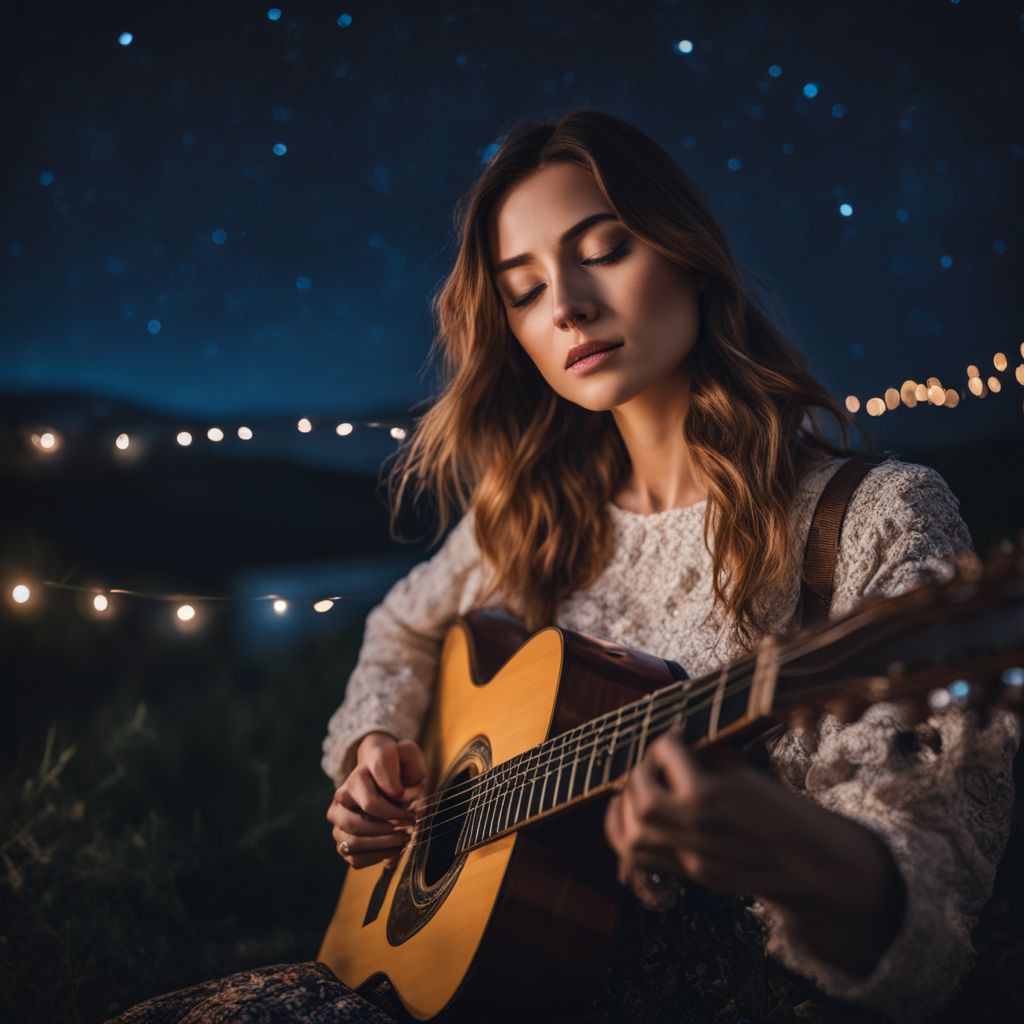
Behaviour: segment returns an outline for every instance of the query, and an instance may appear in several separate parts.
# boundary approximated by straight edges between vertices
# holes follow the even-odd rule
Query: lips
[[[620,347],[623,343],[619,342],[603,341],[588,341],[571,349],[568,354],[565,365],[566,369],[579,360],[595,353],[608,350],[614,348]]]

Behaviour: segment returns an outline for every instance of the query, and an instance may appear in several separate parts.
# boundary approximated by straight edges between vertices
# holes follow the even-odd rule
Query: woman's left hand
[[[873,832],[852,820],[822,808],[746,764],[733,750],[712,748],[698,755],[686,749],[678,736],[669,733],[654,741],[639,764],[630,772],[622,792],[611,800],[605,818],[605,835],[619,858],[619,878],[624,884],[642,870],[680,874],[706,887],[760,897],[779,905],[788,926],[825,959],[855,973],[867,974],[887,947],[902,917],[903,884],[887,846]]]

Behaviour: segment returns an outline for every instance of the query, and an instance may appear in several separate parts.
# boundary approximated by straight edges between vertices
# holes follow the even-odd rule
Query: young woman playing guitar
[[[465,512],[435,556],[412,569],[369,614],[359,659],[324,742],[323,767],[337,788],[327,814],[339,854],[355,871],[400,857],[422,788],[425,761],[417,741],[432,694],[441,640],[454,618],[477,606],[506,607],[532,632],[550,623],[671,659],[693,677],[737,658],[769,634],[789,634],[801,620],[801,564],[815,503],[852,451],[845,445],[852,420],[810,372],[743,284],[722,229],[687,177],[661,147],[636,128],[605,113],[582,109],[552,123],[521,125],[510,131],[461,206],[456,264],[435,302],[445,386],[399,453],[393,515],[411,478],[439,503],[442,535],[457,508]],[[921,1019],[946,1004],[971,959],[970,927],[986,901],[1008,833],[1017,724],[1000,711],[982,728],[962,711],[916,723],[893,703],[876,703],[854,722],[841,706],[783,726],[763,746],[764,771],[737,757],[700,758],[671,733],[654,742],[607,808],[604,831],[630,891],[611,962],[577,1021],[775,1019]],[[868,595],[892,595],[949,575],[973,547],[956,500],[938,472],[891,458],[872,467],[849,500],[839,539],[830,616],[842,616]],[[307,963],[236,976],[232,989],[186,990],[216,1006],[280,999],[315,1020],[385,1020],[402,1013],[383,991],[365,998],[345,988],[324,966]],[[839,424],[843,445],[825,440],[819,413]]]

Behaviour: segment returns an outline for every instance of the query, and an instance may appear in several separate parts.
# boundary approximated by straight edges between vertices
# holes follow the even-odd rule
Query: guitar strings
[[[477,787],[508,763],[504,762],[483,772],[448,790],[438,791],[423,798],[425,802],[416,806],[415,800],[412,806],[419,810],[428,811],[445,799],[460,792]],[[820,644],[822,636],[828,635],[829,629],[838,625],[834,622],[829,622],[823,631],[799,637],[788,645],[785,652],[779,652],[777,656],[779,667],[799,658]],[[610,723],[617,712],[612,711],[584,724],[541,743],[534,748],[539,756],[545,744],[559,744],[549,748],[547,752],[554,754],[566,745],[575,735],[582,735],[586,729],[606,720]],[[756,665],[757,651],[734,662],[715,673],[716,678],[708,683],[693,690],[688,696],[695,697],[718,685],[722,672],[734,671],[739,668],[751,669]],[[669,690],[683,687],[694,680],[679,680],[652,693],[649,697],[654,698],[660,693],[665,695]],[[647,701],[643,699],[635,703],[636,711],[632,713],[633,719],[646,710]],[[848,628],[850,624],[860,617],[855,610],[842,622],[843,626]],[[854,648],[854,652],[864,648],[865,642]],[[745,680],[751,678],[752,674],[745,674],[739,678]],[[840,660],[846,660],[851,652],[847,651]],[[818,672],[821,666],[815,666],[812,671]],[[620,725],[629,721],[628,717]]]
[[[430,821],[409,848],[414,849],[447,830],[441,826],[463,821],[466,815],[461,812]],[[497,786],[503,786],[514,779],[536,784],[556,773],[561,773],[565,766],[563,762],[531,780],[528,776],[529,767],[525,772],[517,771],[498,781]],[[497,805],[500,800],[507,796],[512,787],[508,786],[502,793],[490,794],[476,805],[477,812]],[[648,723],[648,729],[658,727],[678,716],[679,712],[666,710]],[[683,720],[711,705],[716,698],[712,696],[688,708],[682,715]],[[723,700],[744,688],[750,677],[742,677],[723,691]],[[641,728],[619,734],[625,739],[633,739],[644,730]],[[472,795],[469,800],[465,800],[453,806],[445,808],[446,813],[466,806],[472,802]],[[581,752],[598,745],[594,743],[579,747]],[[704,687],[701,692],[706,692],[712,687]]]
[[[715,690],[721,682],[721,672],[717,672],[716,678],[689,691],[684,687],[694,680],[681,680],[655,691],[646,698],[607,713],[541,743],[447,790],[441,790],[422,798],[425,802],[417,806],[415,800],[412,806],[418,811],[428,812],[443,800],[469,790],[479,790],[498,777],[517,757],[525,759],[516,766],[517,771],[532,761],[545,755],[552,757],[564,754],[566,749],[573,741],[584,737],[589,728],[595,733],[590,739],[597,743],[603,741],[599,734],[600,726],[615,724],[617,729],[630,726],[646,714],[659,695],[666,696],[671,691],[678,691],[678,695],[686,694],[690,698],[696,698]],[[626,708],[630,708],[629,713],[616,722],[617,715]],[[580,745],[578,751],[589,750],[589,746]],[[743,662],[738,662],[734,667],[738,667]],[[745,674],[742,679],[751,678]]]
[[[465,790],[478,788],[488,780],[494,778],[516,758],[535,752],[533,756],[560,754],[572,740],[583,737],[588,729],[593,729],[596,734],[599,725],[612,724],[620,712],[627,708],[632,709],[618,724],[619,728],[630,724],[646,713],[648,706],[661,695],[666,695],[671,691],[678,691],[693,699],[715,689],[720,683],[723,670],[719,670],[706,682],[686,692],[686,685],[700,680],[679,680],[663,687],[644,698],[604,714],[594,719],[540,743],[505,762],[498,764],[450,789],[438,791],[421,798],[425,802],[415,806],[417,810],[427,811],[444,799]],[[734,671],[742,667],[745,671],[740,679],[747,680],[757,658],[751,657],[733,662],[727,670]]]
[[[409,849],[413,849],[436,836],[451,830],[443,826],[453,825],[464,820],[467,814],[457,813],[447,817],[438,818],[428,823]],[[517,773],[499,782],[498,786],[514,778],[521,779],[524,789],[526,781],[533,783],[534,787],[554,774],[561,772],[564,767],[564,763],[552,768],[535,778],[524,777],[524,773]],[[510,787],[500,792],[495,792],[479,803],[474,810],[481,811],[497,805],[509,793]],[[683,716],[683,720],[710,705],[714,700],[714,696],[690,708]],[[649,723],[648,728],[652,725],[657,728],[678,715],[678,711],[670,713],[666,710],[656,722]],[[445,810],[448,811],[463,807],[472,802],[472,798]],[[633,739],[643,729],[630,733],[622,733],[623,738]],[[730,695],[742,689],[742,685],[737,685],[732,688]],[[534,793],[531,789],[530,800]]]

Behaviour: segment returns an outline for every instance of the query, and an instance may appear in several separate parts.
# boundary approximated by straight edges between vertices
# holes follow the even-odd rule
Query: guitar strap
[[[800,629],[826,622],[833,594],[835,566],[841,529],[848,505],[861,480],[872,468],[890,457],[890,453],[879,454],[855,454],[844,462],[827,482],[815,507],[807,538],[801,581],[800,614]]]
[[[826,622],[834,590],[834,573],[842,524],[850,501],[859,484],[872,467],[891,457],[890,451],[880,455],[857,453],[842,463],[825,485],[814,510],[806,542],[801,583],[801,592],[796,617],[798,623],[793,632]],[[745,748],[745,754],[750,762],[771,773],[768,744],[789,727],[784,721],[752,740]]]

